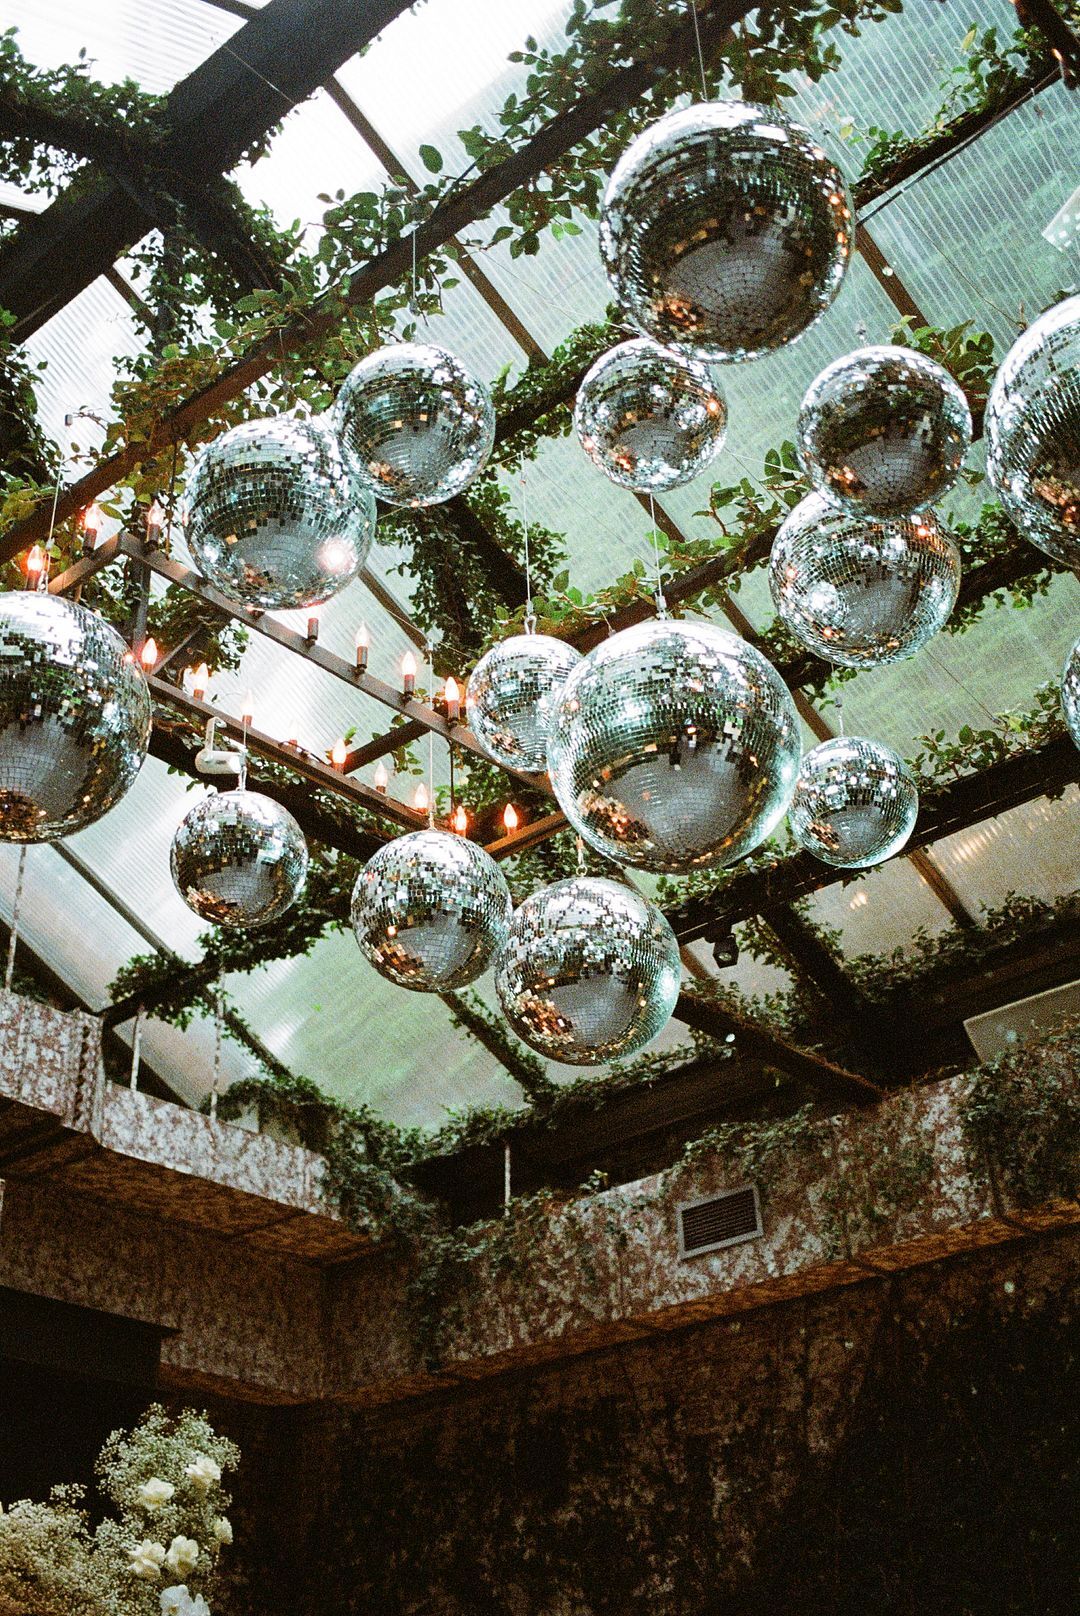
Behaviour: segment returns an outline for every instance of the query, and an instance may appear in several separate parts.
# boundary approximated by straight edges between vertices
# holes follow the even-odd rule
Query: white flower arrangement
[[[205,1417],[188,1410],[173,1418],[155,1404],[132,1432],[113,1432],[95,1466],[99,1488],[117,1512],[92,1531],[83,1504],[82,1488],[56,1487],[46,1504],[20,1500],[0,1510],[0,1616],[210,1616],[219,1553],[233,1541],[232,1526],[225,1512],[231,1500],[222,1485],[223,1471],[236,1467],[240,1454],[234,1445],[214,1432]]]

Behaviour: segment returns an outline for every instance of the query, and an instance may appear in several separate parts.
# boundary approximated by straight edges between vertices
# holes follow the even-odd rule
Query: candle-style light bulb
[[[445,688],[446,715],[448,722],[453,723],[459,720],[460,714],[460,689],[456,680],[452,675],[446,679]]]
[[[455,809],[452,818],[452,828],[454,832],[462,836],[466,835],[468,827],[468,817],[466,809],[463,805],[459,804]]]
[[[344,739],[337,739],[331,751],[331,763],[335,769],[343,770],[347,761],[348,750]]]
[[[207,664],[203,661],[194,672],[192,683],[192,695],[195,700],[200,701],[205,700],[209,681],[209,672]]]
[[[150,635],[144,643],[138,657],[144,669],[148,673],[152,671],[158,660],[159,654],[154,638]]]
[[[46,567],[46,557],[43,549],[39,544],[35,544],[28,554],[26,562],[26,570],[29,589],[36,590]]]
[[[384,764],[380,761],[377,765],[374,774],[374,789],[381,794],[386,794],[389,780],[388,772]]]
[[[84,547],[87,552],[92,551],[95,545],[104,520],[103,514],[97,502],[93,501],[82,513],[81,524],[84,537]]]
[[[308,609],[306,629],[306,638],[309,644],[313,643],[318,639],[319,633],[319,614],[317,608],[312,607]]]
[[[422,780],[417,786],[414,795],[414,807],[420,812],[427,812],[429,805],[429,796],[427,787]]]
[[[519,817],[517,811],[512,803],[507,803],[502,817],[504,826],[507,833],[514,831],[517,827],[519,822]]]
[[[254,722],[254,696],[252,691],[248,690],[245,694],[241,709],[241,720],[243,724],[250,727]]]
[[[147,512],[147,538],[150,545],[155,545],[158,541],[164,528],[166,519],[166,511],[159,499],[155,496]]]
[[[370,634],[367,624],[362,622],[357,629],[355,641],[356,651],[356,671],[365,671],[368,665],[370,645]]]
[[[409,650],[403,654],[401,665],[403,688],[403,692],[406,696],[410,696],[414,693],[417,668],[417,661],[413,652]]]

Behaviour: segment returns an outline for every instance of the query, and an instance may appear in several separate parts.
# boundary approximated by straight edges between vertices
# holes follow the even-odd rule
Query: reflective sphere
[[[147,684],[118,633],[96,614],[61,597],[29,592],[11,592],[0,595],[0,841],[23,843],[57,840],[91,824],[113,807],[132,785],[146,755],[151,725],[151,701]]]
[[[1067,659],[1061,680],[1061,699],[1064,716],[1073,741],[1080,749],[1080,639],[1077,639]]]
[[[371,858],[358,877],[352,894],[351,919],[358,944],[378,973],[403,987],[424,992],[444,992],[460,988],[480,976],[506,940],[511,910],[510,892],[499,868],[483,849],[459,836],[432,828],[404,835],[385,845]]]
[[[390,504],[419,507],[443,502],[463,491],[485,465],[494,442],[495,414],[488,392],[449,351],[431,344],[403,343],[379,349],[359,362],[343,384],[333,409],[333,420],[345,448],[373,493]]]
[[[358,573],[372,547],[376,516],[372,495],[350,474],[333,431],[323,419],[305,420],[284,416],[242,423],[222,434],[199,453],[186,488],[186,536],[195,562],[211,584],[248,605],[270,610],[298,608],[326,601],[344,589]]]
[[[1071,568],[1080,567],[1080,297],[1071,297],[1043,314],[1012,346],[995,378],[985,413],[988,475],[1010,517],[1033,544]]]
[[[874,346],[859,349],[833,362],[816,378],[805,395],[798,420],[797,445],[800,461],[815,488],[824,490],[851,513],[885,518],[906,516],[925,508],[954,484],[971,441],[971,413],[964,392],[948,372],[933,359],[904,347]]]
[[[547,768],[547,737],[556,702],[570,673],[583,659],[573,646],[547,635],[525,634],[510,637],[493,646],[478,662],[467,684],[466,703],[468,725],[488,755],[501,765],[528,772],[541,772]]]
[[[727,407],[704,365],[640,337],[621,344],[601,356],[587,373],[575,398],[574,425],[580,442],[594,464],[618,485],[642,491],[662,491],[690,481],[709,466],[720,450],[727,430]]]
[[[238,929],[255,928],[275,920],[293,904],[304,886],[308,865],[308,850],[304,835],[292,815],[275,801],[251,790],[228,790],[206,797],[186,815],[174,835],[170,857],[171,874],[177,890],[190,910],[213,923]]]
[[[799,723],[793,700],[778,674],[761,654],[736,635],[707,623],[652,620],[616,634],[593,650],[566,681],[549,736],[548,763],[555,795],[568,820],[593,847],[615,861],[654,871],[676,873],[737,860],[763,841],[783,816],[793,788],[800,755]]]
[[[779,616],[804,647],[840,666],[859,668],[912,657],[947,621],[956,599],[961,575],[960,553],[932,512],[885,522],[854,516],[838,508],[828,496],[815,492],[800,502],[780,526],[771,554],[768,583]]]
[[[918,796],[913,777],[903,760],[889,746],[861,737],[836,737],[813,748],[802,760],[789,814],[792,832],[801,846],[825,863],[842,868],[861,868],[881,863],[898,852],[907,843],[918,815]]]
[[[771,109],[740,102],[698,104],[666,115],[631,142],[610,175],[602,203],[599,249],[621,307],[635,326],[664,345],[682,345],[700,359],[717,362],[752,359],[791,342],[823,314],[838,293],[853,249],[853,207],[842,175],[809,133]]]
[[[678,997],[681,971],[678,945],[670,925],[655,904],[613,880],[580,876],[562,880],[529,896],[512,917],[508,941],[496,967],[496,987],[502,1008],[513,1030],[532,1048],[554,1060],[575,1065],[596,1065],[626,1056],[654,1038],[668,1022]]]

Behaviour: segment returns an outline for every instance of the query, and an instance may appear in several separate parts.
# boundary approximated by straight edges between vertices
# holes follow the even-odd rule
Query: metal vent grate
[[[684,1258],[758,1237],[763,1233],[756,1187],[749,1185],[724,1194],[684,1204],[679,1207],[679,1253]]]

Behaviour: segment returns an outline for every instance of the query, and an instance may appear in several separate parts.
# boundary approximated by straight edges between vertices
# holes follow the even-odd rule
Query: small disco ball
[[[482,974],[506,940],[511,911],[510,891],[500,869],[482,848],[460,836],[431,828],[403,835],[378,850],[358,876],[352,896],[351,918],[358,945],[377,972],[400,986],[422,992],[447,992],[467,985]]]
[[[1065,665],[1061,683],[1061,700],[1063,712],[1068,729],[1076,746],[1080,749],[1080,638],[1073,646]]]
[[[825,863],[842,868],[863,868],[881,863],[897,853],[909,839],[918,815],[918,793],[908,766],[893,749],[870,739],[840,736],[814,747],[802,760],[789,813],[790,826],[799,845]]]
[[[334,433],[324,419],[304,420],[283,416],[243,423],[222,434],[200,451],[187,485],[185,532],[193,557],[206,578],[228,596],[264,610],[292,609],[318,604],[336,595],[354,579],[367,557],[374,536],[376,515],[373,497],[349,471]]]
[[[571,1065],[596,1065],[629,1055],[657,1036],[669,1020],[680,992],[680,947],[668,922],[656,906],[628,887],[609,879],[580,876],[559,881],[529,896],[513,915],[507,942],[496,967],[496,987],[501,1006],[513,1030],[532,1048],[551,1059]]]
[[[639,491],[658,492],[684,484],[702,473],[719,454],[727,430],[727,406],[704,365],[660,346],[646,338],[636,338],[612,348],[594,363],[579,387],[574,410],[574,429],[588,457],[616,484]]]
[[[842,174],[808,132],[773,110],[740,101],[698,104],[666,115],[636,138],[619,159],[607,182],[601,213],[599,249],[619,301],[635,327],[662,344],[681,346],[701,360],[714,362],[751,360],[793,341],[823,314],[838,293],[853,249],[854,209]]]
[[[118,633],[94,612],[56,595],[24,591],[4,593],[0,599],[0,842],[28,843],[58,840],[90,825],[111,809],[130,788],[144,761],[149,741],[152,711],[148,685]]]
[[[1025,537],[1050,556],[1073,568],[1080,567],[1080,295],[1057,304],[1035,321],[1010,349],[996,375],[985,412],[988,475],[1007,512]]]
[[[392,505],[422,507],[440,503],[462,492],[485,466],[494,442],[495,412],[488,392],[448,350],[432,344],[403,343],[382,348],[361,359],[343,384],[333,409],[334,424],[346,450],[374,495]]]
[[[801,404],[796,443],[801,464],[816,489],[824,490],[850,513],[884,518],[908,516],[925,508],[954,484],[972,439],[971,413],[962,388],[942,366],[929,357],[900,346],[868,346],[833,361],[812,383]]]
[[[184,902],[200,917],[220,925],[242,929],[268,924],[284,913],[300,894],[307,874],[308,852],[304,835],[292,815],[276,802],[257,792],[242,789],[219,792],[200,801],[184,818],[174,836],[169,860],[173,881]]]
[[[768,581],[777,614],[804,647],[843,667],[860,668],[892,662],[914,655],[946,622],[955,603],[961,576],[961,555],[932,512],[886,521],[848,514],[824,493],[813,493],[802,500],[782,523],[772,547]]]
[[[570,823],[591,846],[614,861],[657,872],[681,873],[742,858],[767,837],[787,809],[800,757],[800,725],[792,697],[769,661],[737,635],[701,622],[652,620],[616,634],[594,649],[570,675],[558,703],[548,742],[549,770],[556,798]]]
[[[547,738],[556,703],[568,676],[583,659],[573,646],[550,636],[529,633],[512,636],[494,645],[478,662],[467,684],[466,703],[468,725],[487,754],[501,766],[527,772],[542,772],[547,767]]]

